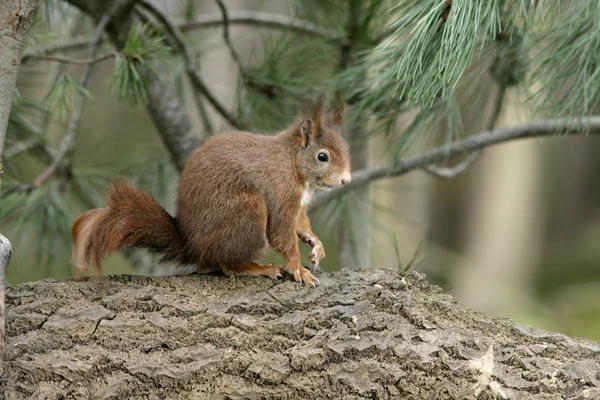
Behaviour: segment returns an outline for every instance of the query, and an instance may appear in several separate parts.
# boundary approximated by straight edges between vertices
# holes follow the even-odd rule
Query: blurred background
[[[312,218],[313,230],[322,240],[328,254],[322,265],[326,271],[353,265],[402,270],[415,268],[469,307],[544,329],[600,340],[600,138],[591,135],[555,136],[517,141],[486,148],[469,169],[454,178],[444,180],[420,169],[396,178],[374,181],[368,191],[360,191],[316,210]],[[340,40],[257,24],[231,22],[227,28],[236,56],[226,44],[222,22],[184,29],[186,40],[197,58],[197,69],[212,92],[250,131],[274,132],[291,122],[303,98],[321,91],[342,90],[349,104],[346,134],[352,142],[354,171],[412,154],[491,128],[509,127],[570,112],[563,97],[557,96],[558,111],[532,97],[537,85],[571,97],[570,87],[580,81],[570,75],[561,84],[546,84],[554,72],[537,69],[533,60],[564,43],[544,41],[544,22],[526,21],[521,12],[508,11],[502,16],[516,20],[509,40],[478,30],[475,54],[449,95],[438,96],[442,105],[420,103],[396,88],[408,84],[382,80],[387,76],[378,57],[385,57],[394,69],[405,69],[394,49],[403,57],[411,50],[399,44],[418,34],[414,22],[427,17],[423,4],[440,12],[435,24],[451,22],[457,6],[467,7],[464,2],[403,1],[405,9],[386,1],[333,1],[328,5],[318,1],[234,0],[222,2],[232,18],[245,10],[285,17],[288,24],[307,22],[339,34]],[[33,192],[11,192],[10,187],[33,180],[46,166],[39,143],[57,146],[65,134],[72,99],[81,92],[74,83],[57,84],[59,76],[78,78],[83,66],[32,58],[22,65],[18,86],[19,92],[5,148],[5,194],[0,199],[0,231],[13,242],[13,259],[6,276],[11,284],[49,278],[63,279],[71,276],[69,228],[76,216],[94,204],[101,204],[112,175],[125,175],[150,192],[173,214],[178,173],[144,102],[135,103],[115,90],[115,59],[108,59],[95,65],[75,145],[68,155],[73,181],[55,178]],[[41,8],[27,50],[31,52],[93,33],[93,20],[62,0]],[[173,85],[196,133],[206,135],[231,129],[231,125],[193,90],[176,58],[160,74]],[[151,1],[181,26],[202,17],[223,17],[218,2],[197,0]],[[143,259],[134,267],[131,254],[118,253],[104,263],[105,273],[153,273],[151,260]],[[374,14],[362,34],[371,38],[387,32],[377,45],[359,35],[352,36],[352,19],[365,22],[370,11]],[[56,54],[85,59],[88,48],[79,46]],[[593,114],[598,99],[594,97],[581,113]],[[348,36],[360,44],[344,56]],[[499,42],[520,54],[506,55]],[[568,8],[565,21],[578,10]],[[506,68],[511,68],[512,79],[506,78]],[[30,149],[22,144],[33,137]],[[456,52],[451,60],[461,60],[461,54]],[[586,2],[571,2],[584,9]],[[102,54],[112,49],[104,44]],[[492,36],[485,44],[480,37]],[[580,61],[574,52],[572,63]]]

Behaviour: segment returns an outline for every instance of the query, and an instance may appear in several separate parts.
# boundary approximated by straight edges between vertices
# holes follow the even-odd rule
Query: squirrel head
[[[343,102],[339,97],[334,101],[325,113],[323,109],[323,100],[320,98],[309,106],[305,110],[298,119],[295,128],[297,140],[297,169],[311,187],[324,190],[329,190],[337,186],[349,183],[351,179],[350,169],[351,170],[349,150],[348,145],[342,135],[342,124],[344,108]]]

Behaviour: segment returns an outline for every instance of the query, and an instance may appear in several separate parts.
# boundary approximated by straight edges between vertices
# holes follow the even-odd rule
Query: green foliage
[[[318,38],[299,38],[287,35],[283,38],[266,38],[264,45],[265,49],[263,61],[246,69],[246,76],[240,82],[237,99],[238,114],[247,125],[257,129],[271,132],[280,129],[289,123],[304,101],[310,97],[326,89],[331,84],[327,81],[331,76],[335,68],[335,59],[331,57],[332,49],[331,45]]]
[[[69,237],[72,212],[68,199],[65,195],[62,186],[59,182],[51,182],[30,193],[13,193],[3,196],[0,205],[0,214],[2,225],[8,228],[19,241],[29,243],[27,254],[32,260],[35,265],[44,265],[49,266],[57,260],[62,259],[66,253],[68,240],[64,239]]]
[[[556,23],[539,34],[535,42],[538,47],[534,53],[534,69],[531,80],[542,82],[541,88],[536,94],[542,111],[555,117],[573,116],[578,115],[587,116],[593,114],[597,109],[600,102],[600,29],[600,7],[597,2],[567,2],[561,16],[560,23]]]
[[[111,78],[110,91],[114,95],[121,101],[128,101],[131,105],[144,104],[147,102],[147,92],[146,88],[148,81],[148,73],[154,73],[160,76],[153,68],[151,64],[152,61],[164,61],[170,54],[170,48],[164,43],[165,39],[152,28],[148,25],[137,24],[133,24],[127,36],[124,48],[121,53],[116,57],[114,70]]]
[[[422,241],[419,243],[412,256],[405,265],[402,263],[398,242],[395,233],[393,233],[393,244],[398,265],[398,272],[406,272],[418,269],[423,262],[425,247]]]
[[[11,144],[34,137],[41,140],[42,138],[40,133],[36,127],[29,121],[29,117],[33,114],[40,114],[45,112],[45,109],[36,103],[26,100],[21,94],[19,90],[15,90],[13,97],[13,102],[9,118],[7,132],[7,144]]]
[[[444,100],[451,96],[475,57],[477,50],[482,48],[487,42],[495,40],[500,33],[511,36],[514,32],[516,17],[529,15],[535,8],[530,1],[513,2],[508,7],[503,0],[478,1],[462,0],[454,0],[451,7],[443,0],[407,0],[399,2],[395,9],[396,14],[390,26],[391,35],[374,49],[372,54],[366,56],[366,66],[381,65],[381,69],[372,83],[376,90],[383,90],[382,86],[388,86],[392,83],[394,96],[417,104],[426,108],[432,106],[438,97]]]
[[[90,100],[93,100],[91,93],[77,81],[68,74],[62,73],[55,82],[52,87],[45,100],[45,105],[46,109],[60,119],[64,119],[76,106],[81,100],[81,98],[86,98]]]

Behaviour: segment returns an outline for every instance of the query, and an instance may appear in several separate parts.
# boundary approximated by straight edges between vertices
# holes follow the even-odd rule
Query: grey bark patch
[[[352,269],[323,275],[319,288],[303,288],[291,281],[275,282],[268,279],[212,276],[156,277],[120,276],[82,281],[45,281],[12,286],[8,294],[8,334],[4,379],[0,384],[0,399],[59,398],[153,398],[279,399],[326,398],[545,399],[600,399],[600,344],[521,326],[505,318],[498,320],[456,304],[438,288],[428,285],[422,273],[401,274],[383,270]]]

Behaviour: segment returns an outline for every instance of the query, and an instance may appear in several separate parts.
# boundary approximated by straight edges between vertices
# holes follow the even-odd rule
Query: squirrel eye
[[[317,157],[319,161],[323,162],[327,162],[328,160],[328,155],[326,153],[322,152],[320,153],[319,153]]]

